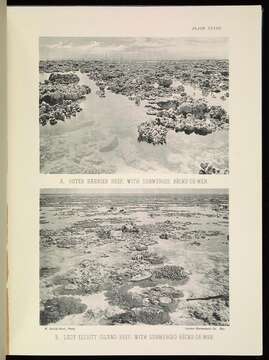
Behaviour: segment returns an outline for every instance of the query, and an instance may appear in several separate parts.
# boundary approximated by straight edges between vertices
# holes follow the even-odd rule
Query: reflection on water
[[[91,92],[81,103],[83,110],[77,116],[53,126],[40,127],[40,165],[42,173],[125,173],[150,171],[156,173],[198,173],[201,161],[209,161],[221,168],[228,168],[228,130],[223,130],[206,136],[181,134],[170,131],[167,137],[167,145],[154,146],[146,143],[137,143],[137,124],[147,120],[153,120],[152,116],[146,114],[144,101],[139,107],[125,96],[106,91],[106,97],[99,97],[96,93],[98,88],[93,81],[88,78],[86,74],[80,74],[80,84],[86,84],[90,86]],[[189,95],[200,97],[200,91],[188,85],[184,89]],[[210,103],[219,104],[221,94],[214,98],[209,94],[208,99]],[[40,72],[40,81],[47,79],[49,74]],[[220,102],[223,107],[227,106],[227,101]]]

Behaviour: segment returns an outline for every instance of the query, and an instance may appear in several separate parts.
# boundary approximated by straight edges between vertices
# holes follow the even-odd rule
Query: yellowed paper
[[[82,7],[9,8],[7,17],[8,71],[8,142],[9,272],[9,342],[10,354],[105,355],[119,354],[182,355],[258,355],[262,354],[261,259],[261,8],[256,6],[226,7]],[[146,323],[108,325],[96,324],[56,323],[40,324],[40,272],[42,256],[40,249],[40,229],[44,228],[39,215],[47,217],[41,199],[48,194],[87,194],[106,198],[110,194],[131,194],[158,195],[170,210],[169,197],[172,193],[178,200],[182,194],[211,194],[213,201],[220,193],[228,202],[229,217],[224,213],[228,207],[221,208],[221,216],[225,216],[223,232],[228,240],[223,246],[228,254],[229,290],[229,320],[227,326],[215,325],[209,322],[176,324],[172,322],[153,325]],[[194,172],[186,165],[181,172],[169,171],[158,165],[134,167],[119,166],[114,173],[104,172],[100,174],[69,170],[74,148],[69,144],[66,162],[53,163],[52,159],[43,166],[40,154],[43,148],[43,129],[39,130],[39,60],[47,56],[57,57],[56,48],[66,49],[66,57],[72,38],[88,38],[98,42],[96,38],[132,39],[147,39],[152,46],[160,39],[165,39],[168,54],[176,56],[186,43],[204,43],[204,57],[213,57],[209,43],[217,52],[216,57],[229,57],[229,97],[228,102],[229,128],[225,157],[230,171],[217,174],[199,174],[199,166]],[[54,213],[49,222],[56,225],[60,218],[54,203]],[[103,157],[109,166],[109,158],[105,158],[108,144],[102,142],[101,149],[105,148]],[[108,212],[102,222],[114,225]],[[76,211],[70,214],[70,222],[77,215]],[[176,39],[177,48],[171,45],[171,39]],[[56,140],[48,151],[59,145]],[[189,52],[188,57],[198,57],[195,53]],[[169,156],[170,166],[176,157]],[[71,134],[64,137],[73,142]],[[188,149],[184,149],[183,156],[187,156]],[[119,133],[124,127],[123,123],[118,129]],[[190,145],[189,154],[195,150]],[[161,304],[169,302],[166,297]],[[124,43],[118,43],[121,50]],[[111,166],[116,160],[111,158]],[[212,158],[215,152],[211,149]]]

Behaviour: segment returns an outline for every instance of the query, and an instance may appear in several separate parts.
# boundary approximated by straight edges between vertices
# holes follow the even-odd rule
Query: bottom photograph
[[[227,189],[171,189],[137,190],[51,189],[41,189],[40,197],[40,325],[56,324],[61,325],[160,325],[203,326],[229,326],[229,197]]]

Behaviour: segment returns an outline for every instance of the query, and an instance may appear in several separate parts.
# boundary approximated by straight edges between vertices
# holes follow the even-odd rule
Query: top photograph
[[[39,37],[39,109],[40,143],[40,173],[45,174],[118,174],[122,175],[135,174],[177,175],[182,174],[220,175],[229,174],[229,39],[224,37],[177,37],[169,38],[141,37]]]

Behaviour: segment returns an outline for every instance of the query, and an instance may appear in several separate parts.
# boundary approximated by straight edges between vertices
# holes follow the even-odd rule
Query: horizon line
[[[134,61],[138,62],[139,61],[176,61],[195,60],[225,60],[229,61],[229,59],[227,58],[211,57],[201,58],[203,57],[199,58],[191,58],[171,59],[104,59],[84,59],[86,58],[73,59],[69,58],[71,59],[66,58],[60,59],[41,59],[38,61],[118,61],[116,62],[126,61],[130,62]]]
[[[103,189],[91,189],[89,192],[89,189],[76,189],[70,188],[72,189],[57,189],[58,191],[54,189],[52,190],[57,192],[51,192],[52,189],[40,189],[40,195],[93,195],[97,196],[118,195],[159,195],[157,196],[164,195],[173,195],[196,194],[206,195],[213,194],[228,194],[229,193],[228,189],[185,189],[160,189],[159,188],[157,192],[156,189],[146,189],[142,190],[138,189],[135,191],[136,189],[124,191],[121,191],[117,189],[108,189],[104,193]]]

